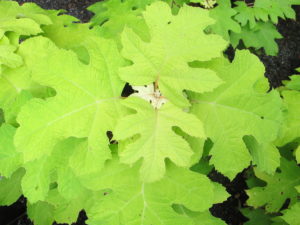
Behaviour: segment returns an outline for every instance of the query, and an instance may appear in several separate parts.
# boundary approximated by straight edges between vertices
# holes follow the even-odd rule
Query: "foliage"
[[[0,131],[0,205],[10,205],[22,195],[26,198],[29,218],[37,225],[50,225],[54,222],[70,224],[76,220],[79,212],[84,209],[88,217],[87,223],[93,225],[135,225],[139,224],[168,225],[225,225],[224,221],[212,216],[209,210],[213,204],[224,202],[229,196],[223,186],[210,180],[207,175],[213,168],[232,180],[239,173],[252,164],[254,171],[248,181],[249,187],[247,204],[255,209],[242,210],[252,224],[298,224],[300,182],[298,165],[300,158],[299,88],[300,83],[297,75],[292,76],[286,87],[279,90],[269,90],[268,81],[263,77],[264,68],[259,59],[247,50],[236,50],[233,62],[229,61],[223,53],[230,41],[236,46],[241,38],[247,47],[264,48],[268,53],[276,54],[276,45],[271,39],[279,37],[272,23],[277,23],[278,17],[293,18],[294,14],[290,7],[298,1],[256,1],[252,8],[238,0],[234,8],[228,0],[211,1],[107,0],[96,4],[88,8],[96,14],[88,24],[73,23],[78,20],[68,15],[61,15],[62,11],[46,11],[31,3],[20,5],[12,1],[0,1],[0,105],[3,115]],[[134,93],[125,96],[124,89],[126,85],[132,86]],[[282,208],[287,199],[291,199],[289,206]],[[189,6],[189,4],[199,5],[203,8]]]
[[[230,42],[235,48],[239,46],[241,41],[246,48],[252,47],[256,50],[264,48],[267,55],[276,55],[278,52],[278,47],[275,40],[283,37],[277,30],[275,25],[278,23],[278,19],[295,19],[295,13],[291,6],[300,4],[300,0],[257,0],[253,3],[247,3],[243,0],[236,0],[232,6],[231,0],[161,0],[166,2],[173,8],[173,13],[177,13],[180,7],[185,4],[198,4],[209,11],[211,17],[216,20],[215,24],[208,27],[209,31],[220,35],[226,40]],[[97,3],[88,8],[96,15],[92,19],[93,25],[99,24],[103,37],[113,37],[117,39],[119,34],[121,33],[125,26],[129,27],[144,38],[148,38],[148,32],[141,14],[147,5],[158,0],[149,0],[145,1],[133,0],[108,0]]]
[[[293,9],[292,10],[292,5],[300,4],[300,0],[293,1],[289,0],[285,1],[279,0],[256,0],[252,3],[247,4],[245,1],[239,0],[235,2],[236,6],[234,9],[237,13],[234,17],[235,20],[240,23],[242,31],[240,32],[233,32],[231,41],[234,47],[236,47],[241,39],[246,47],[253,47],[256,49],[264,48],[266,54],[271,55],[277,55],[278,49],[275,39],[278,39],[282,37],[274,25],[278,24],[278,18],[287,19],[295,19],[295,13]]]

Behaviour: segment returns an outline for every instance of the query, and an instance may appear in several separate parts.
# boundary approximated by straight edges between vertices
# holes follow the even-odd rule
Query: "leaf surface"
[[[274,56],[278,53],[278,46],[275,40],[275,39],[279,39],[282,38],[281,34],[277,31],[276,26],[269,22],[258,22],[254,28],[252,29],[247,25],[242,27],[242,31],[239,33],[232,33],[231,36],[231,43],[232,43],[234,47],[238,45],[240,40],[242,40],[244,44],[247,48],[252,47],[254,47],[257,51],[257,49],[264,48],[265,52],[269,55]]]
[[[12,1],[1,1],[0,4],[0,33],[2,32],[11,31],[16,33],[19,35],[35,35],[42,32],[40,25],[48,25],[52,23],[51,20],[47,15],[43,15],[44,11],[41,8],[34,4],[24,4],[23,6],[19,6],[18,2]]]
[[[205,137],[202,127],[203,127],[202,123],[193,115],[184,112],[170,103],[166,103],[162,108],[158,109],[153,108],[151,104],[144,100],[136,97],[130,97],[123,102],[124,105],[136,111],[136,113],[123,118],[119,122],[114,133],[117,140],[124,140],[138,134],[141,136],[132,143],[127,145],[124,150],[120,154],[120,159],[122,163],[133,164],[141,158],[143,158],[143,163],[141,169],[141,179],[147,182],[153,182],[163,177],[165,172],[165,158],[169,159],[179,166],[187,167],[190,166],[190,162],[193,152],[186,141],[172,130],[173,127],[178,127],[188,134],[195,137]]]
[[[117,76],[118,69],[123,62],[113,42],[107,40],[91,37],[86,43],[86,47],[90,55],[90,63],[87,65],[82,63],[73,52],[57,48],[50,40],[40,37],[36,37],[24,42],[19,50],[26,59],[26,63],[32,71],[32,79],[36,82],[44,86],[49,86],[55,89],[56,93],[55,97],[45,100],[35,99],[29,102],[22,109],[18,117],[18,121],[21,126],[18,130],[15,138],[16,148],[24,153],[24,160],[27,162],[50,154],[54,146],[61,140],[72,136],[81,138],[86,137],[89,142],[89,147],[88,151],[91,151],[104,161],[110,157],[106,132],[113,130],[117,118],[123,113],[122,108],[118,103],[124,84]],[[37,49],[33,55],[31,48]]]
[[[98,190],[103,190],[103,196],[102,200],[95,204],[90,211],[87,212],[89,218],[88,223],[92,225],[101,224],[113,225],[124,224],[132,225],[147,224],[167,225],[172,224],[180,225],[185,224],[193,224],[191,219],[175,212],[172,207],[172,204],[181,204],[193,211],[206,211],[214,201],[213,185],[206,176],[192,172],[186,169],[176,167],[172,165],[168,166],[166,176],[160,181],[149,184],[141,182],[138,176],[139,166],[135,166],[130,168],[114,161],[108,163],[104,171],[93,179],[88,178],[87,181],[90,185]]]
[[[298,75],[293,75],[289,77],[290,79],[291,80],[286,83],[285,84],[286,87],[292,90],[295,90],[300,91],[300,76]],[[296,69],[298,71],[296,72],[300,72],[300,68]]]
[[[118,37],[125,27],[129,27],[142,36],[147,37],[147,27],[141,15],[141,13],[147,5],[157,0],[107,0],[105,1],[98,2],[88,7],[88,10],[96,14],[92,17],[91,21],[93,25],[100,25],[100,31],[103,36],[107,38],[113,38]]]
[[[186,107],[190,105],[182,93],[183,90],[190,90],[198,92],[203,92],[210,91],[222,83],[213,71],[201,68],[191,68],[187,63],[195,60],[206,61],[219,56],[226,46],[226,42],[216,35],[208,35],[203,32],[205,28],[214,22],[208,15],[208,11],[184,5],[176,16],[172,15],[170,7],[166,3],[160,2],[156,2],[147,7],[143,15],[150,32],[151,37],[150,42],[145,42],[130,29],[125,29],[122,34],[122,40],[123,48],[122,53],[124,57],[132,61],[132,65],[124,67],[120,70],[120,75],[123,80],[128,82],[134,86],[138,86],[147,85],[156,82],[163,96],[170,100],[172,103],[181,107]],[[190,25],[186,26],[187,22]]]
[[[20,153],[16,151],[13,141],[14,136],[16,131],[16,128],[12,127],[13,126],[7,124],[3,124],[0,128],[0,172],[1,176],[6,176],[4,177],[9,178],[13,172],[15,172],[22,164],[22,157]]]
[[[284,124],[283,125],[281,137],[276,141],[277,146],[282,146],[294,140],[299,137],[300,137],[300,120],[299,116],[300,110],[300,105],[299,101],[300,97],[300,92],[292,90],[293,91],[284,91],[280,94],[283,96],[284,102],[286,108]]]
[[[247,191],[249,198],[247,202],[250,206],[257,207],[265,206],[266,212],[278,212],[281,208],[288,197],[290,200],[290,204],[294,204],[297,200],[298,193],[295,187],[300,184],[300,179],[299,177],[300,169],[295,162],[289,161],[282,157],[281,160],[281,166],[280,168],[281,172],[278,172],[273,176],[268,175],[259,171],[260,170],[255,169],[255,175],[260,179],[266,182],[268,185],[261,187],[255,187]]]
[[[251,136],[246,136],[248,137],[244,137],[244,141],[252,157],[253,163],[255,165],[257,165],[258,169],[269,174],[274,174],[276,170],[280,165],[280,156],[279,152],[276,147],[273,143],[266,143],[260,144]]]
[[[261,144],[267,144],[274,140],[277,136],[282,118],[281,113],[281,107],[282,103],[279,94],[275,91],[267,92],[268,88],[268,84],[265,79],[261,82],[264,72],[264,68],[258,58],[246,51],[238,51],[232,64],[224,61],[206,66],[209,68],[214,68],[219,76],[226,82],[216,89],[213,93],[201,94],[191,94],[190,99],[193,104],[191,111],[202,121],[204,121],[205,134],[211,139],[214,144],[210,152],[212,156],[210,163],[214,164],[217,170],[232,179],[234,178],[236,174],[245,168],[250,164],[251,157],[243,141],[244,135],[251,135]]]
[[[215,24],[214,24],[210,26],[213,32],[222,36],[224,39],[229,41],[230,39],[229,32],[231,31],[235,31],[233,32],[237,33],[241,32],[241,28],[239,24],[233,18],[233,17],[237,12],[231,7],[231,3],[230,0],[223,0],[219,2],[218,1],[218,6],[214,7],[216,8],[211,9],[209,15],[216,21]]]
[[[24,169],[21,169],[20,167],[20,169],[14,172],[10,178],[3,178],[3,176],[0,180],[0,205],[3,206],[8,206],[12,204],[18,200],[21,196],[22,195],[21,180],[24,175]]]
[[[289,209],[287,210],[285,210],[283,217],[282,215],[283,220],[287,222],[290,225],[300,225],[299,217],[300,213],[300,203],[298,202]]]

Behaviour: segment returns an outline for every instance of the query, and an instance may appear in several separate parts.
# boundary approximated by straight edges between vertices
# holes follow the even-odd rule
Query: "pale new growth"
[[[159,89],[155,89],[154,84],[148,84],[150,85],[140,86],[133,86],[132,88],[136,91],[137,91],[136,93],[132,94],[132,96],[136,96],[141,98],[149,102],[154,108],[158,109],[162,107],[167,101],[168,100],[164,97],[162,95]]]
[[[213,8],[216,3],[217,3],[216,0],[204,0],[204,1],[200,3],[206,8]]]

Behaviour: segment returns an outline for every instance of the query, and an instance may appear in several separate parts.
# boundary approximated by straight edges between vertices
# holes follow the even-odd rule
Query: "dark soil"
[[[300,67],[300,6],[293,6],[297,14],[297,20],[280,20],[277,28],[284,38],[277,41],[279,48],[279,52],[278,56],[273,56],[259,55],[259,57],[265,65],[266,69],[266,76],[269,80],[272,87],[277,87],[281,85],[283,80],[287,80],[289,75],[295,74],[295,69]]]
[[[40,6],[45,9],[63,9],[67,11],[67,14],[74,16],[81,20],[82,22],[86,22],[89,21],[89,20],[92,15],[92,13],[85,9],[87,8],[87,7],[96,2],[102,1],[100,0],[16,0],[21,4],[22,4],[26,2],[34,2],[36,3]]]
[[[278,27],[279,32],[283,35],[283,39],[278,40],[279,48],[279,52],[278,56],[274,57],[267,56],[262,53],[257,53],[257,54],[266,67],[266,71],[265,75],[269,80],[272,87],[277,87],[282,84],[282,80],[286,80],[291,75],[295,73],[295,69],[300,66],[300,5],[294,8],[297,13],[297,20],[280,20]],[[247,198],[245,191],[247,187],[245,181],[245,174],[244,172],[240,174],[231,182],[225,177],[215,171],[212,171],[209,176],[212,180],[223,184],[232,196],[228,200],[223,203],[214,205],[210,210],[214,216],[221,218],[229,224],[234,225],[241,225],[247,220],[238,210],[239,207],[243,207]],[[46,9],[65,9],[67,13],[80,19],[84,22],[88,21],[93,14],[86,10],[86,7],[100,0],[17,0],[20,4],[27,2],[34,2]],[[26,201],[24,198],[20,198],[18,202],[9,207],[0,207],[0,225],[32,225],[26,215]],[[84,212],[81,212],[76,225],[85,225],[86,216]],[[231,48],[227,51],[231,56],[234,54]],[[254,0],[247,0],[247,3],[252,3]],[[125,90],[130,91],[130,86]],[[124,96],[127,94],[123,92]]]
[[[234,225],[241,225],[248,220],[246,219],[239,210],[239,208],[245,206],[246,201],[248,197],[245,192],[245,190],[247,187],[245,180],[246,178],[246,172],[239,173],[236,177],[232,182],[226,177],[214,170],[207,176],[213,181],[221,184],[226,187],[227,192],[232,195],[225,202],[213,205],[213,206],[210,210],[211,214],[216,217],[220,218],[229,224]]]

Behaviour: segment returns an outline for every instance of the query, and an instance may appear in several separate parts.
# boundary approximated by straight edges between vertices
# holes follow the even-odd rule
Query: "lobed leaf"
[[[114,134],[116,140],[124,140],[132,137],[135,135],[140,135],[140,137],[132,143],[128,144],[122,152],[120,152],[120,161],[129,164],[133,164],[141,158],[143,158],[143,163],[140,171],[142,180],[146,182],[152,182],[163,178],[165,171],[165,161],[167,158],[174,162],[177,166],[187,167],[191,165],[191,157],[193,153],[188,144],[183,138],[175,133],[172,129],[175,126],[180,128],[189,135],[196,137],[205,137],[202,123],[193,115],[184,112],[170,103],[166,103],[162,108],[158,109],[153,108],[151,104],[144,100],[136,97],[130,97],[123,102],[123,105],[136,111],[136,113],[125,117],[119,121]]]
[[[15,139],[16,146],[18,150],[24,153],[24,158],[25,162],[40,158],[44,155],[49,155],[56,143],[63,139],[70,137],[87,137],[89,141],[89,147],[88,151],[91,151],[104,161],[110,157],[106,132],[114,129],[116,121],[123,112],[122,107],[118,103],[124,84],[117,76],[117,71],[123,62],[119,54],[115,45],[110,41],[91,37],[86,43],[86,47],[90,55],[90,63],[87,65],[80,62],[76,55],[72,52],[57,48],[50,40],[40,37],[36,37],[25,42],[20,46],[20,51],[26,59],[26,63],[32,71],[32,79],[41,85],[53,87],[57,93],[55,97],[44,100],[35,99],[31,101],[23,107],[18,117],[18,121],[21,126],[18,130]],[[33,55],[31,51],[32,47],[36,49]]]
[[[288,197],[290,200],[290,204],[294,204],[297,200],[297,191],[295,187],[300,184],[300,180],[299,175],[300,169],[295,162],[289,161],[282,157],[281,160],[280,172],[278,172],[273,176],[268,175],[259,171],[255,169],[255,175],[260,179],[266,182],[268,185],[261,187],[254,187],[247,191],[249,198],[247,201],[248,204],[256,208],[264,205],[267,212],[278,212],[281,208],[285,202]]]
[[[226,42],[218,36],[205,34],[203,30],[214,21],[208,16],[208,12],[202,9],[194,8],[186,5],[182,7],[176,16],[172,15],[171,10],[167,4],[162,2],[157,2],[149,6],[143,14],[145,21],[149,28],[151,38],[149,42],[145,42],[130,29],[125,29],[122,35],[122,40],[123,48],[122,53],[124,57],[132,61],[132,65],[124,67],[120,70],[120,77],[124,80],[135,86],[149,85],[155,81],[163,96],[172,102],[172,103],[181,107],[186,107],[190,105],[182,92],[184,90],[192,90],[200,93],[210,91],[222,83],[222,82],[212,70],[200,68],[195,69],[188,66],[188,62],[196,60],[204,61],[208,61],[215,57],[219,57],[226,46]]]
[[[102,200],[96,203],[87,213],[89,218],[87,222],[92,225],[95,224],[143,224],[194,224],[193,219],[179,214],[171,208],[173,204],[181,204],[190,210],[203,212],[207,210],[214,201],[213,185],[206,176],[195,173],[183,168],[179,168],[169,164],[167,170],[165,177],[161,180],[153,183],[144,183],[140,181],[138,176],[139,166],[135,166],[130,168],[119,163],[115,159],[107,164],[103,172],[96,177],[87,179],[91,186],[99,190],[103,190],[103,196]]]
[[[210,152],[212,156],[210,161],[216,168],[220,172],[232,179],[242,170],[250,165],[251,157],[243,141],[244,135],[251,135],[256,139],[259,144],[268,144],[276,139],[280,128],[281,116],[281,107],[282,103],[279,95],[275,90],[267,93],[268,87],[266,80],[262,83],[260,81],[264,73],[264,67],[258,58],[245,51],[238,51],[232,63],[222,60],[217,61],[207,65],[208,68],[213,68],[225,83],[219,87],[212,93],[200,94],[190,94],[190,99],[193,104],[191,111],[202,121],[204,121],[204,129],[207,136],[211,139],[214,144]]]

